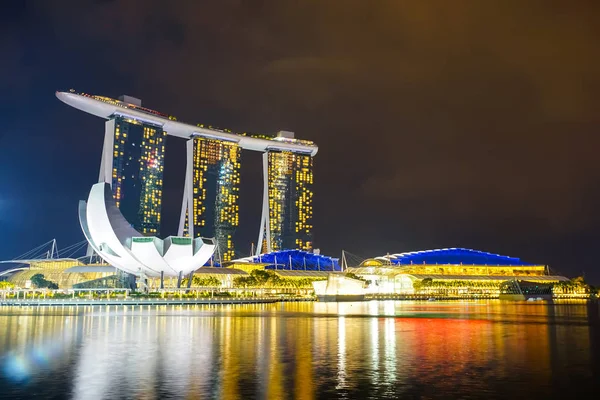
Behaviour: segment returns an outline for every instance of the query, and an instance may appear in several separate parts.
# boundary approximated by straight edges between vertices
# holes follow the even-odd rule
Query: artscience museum
[[[134,229],[128,221],[124,218],[116,204],[109,184],[103,182],[93,185],[87,201],[79,201],[79,217],[82,230],[89,244],[98,255],[108,263],[121,270],[139,277],[177,277],[181,280],[183,276],[189,275],[207,263],[214,253],[216,246],[215,240],[211,238],[195,238],[171,236],[163,240],[156,237],[145,236]]]

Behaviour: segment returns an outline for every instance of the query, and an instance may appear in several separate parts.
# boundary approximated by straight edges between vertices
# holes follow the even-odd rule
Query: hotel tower
[[[235,257],[234,242],[234,234],[239,222],[240,160],[241,150],[236,143],[203,137],[195,137],[187,142],[187,169],[179,232],[181,236],[204,237],[214,237],[217,241],[217,256],[223,261],[230,261]]]
[[[263,210],[264,216],[268,215],[268,231],[266,227],[267,221],[263,219],[263,224],[261,228],[268,232],[267,241],[266,251],[290,249],[312,250],[312,207],[313,195],[312,186],[313,182],[312,157],[309,155],[283,151],[267,151],[263,156],[266,170],[266,185],[268,193],[268,207]]]
[[[105,122],[105,136],[100,169],[99,182],[103,181],[111,184],[114,197],[117,205],[126,219],[135,229],[144,234],[151,235],[159,235],[160,230],[165,146],[166,133],[161,126],[141,120],[122,116],[115,116]],[[141,100],[128,97],[127,101],[141,106]]]

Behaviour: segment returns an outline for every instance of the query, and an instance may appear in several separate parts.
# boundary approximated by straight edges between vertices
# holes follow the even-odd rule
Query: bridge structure
[[[27,264],[32,261],[48,260],[51,259],[71,258],[82,252],[87,245],[87,240],[84,240],[65,247],[59,250],[56,238],[46,242],[45,242],[14,258],[9,260],[0,260],[0,264]]]
[[[87,257],[75,257],[84,251],[87,246],[87,239],[65,247],[59,250],[56,239],[52,239],[12,259],[6,260],[0,260],[0,280],[3,280],[15,273],[22,271],[29,270],[32,263],[43,261],[66,261],[71,260],[76,262]],[[87,258],[89,262],[100,260],[97,256]]]

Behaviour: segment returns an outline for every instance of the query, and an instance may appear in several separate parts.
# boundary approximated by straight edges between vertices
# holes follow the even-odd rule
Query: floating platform
[[[327,279],[328,280],[315,281],[312,283],[317,299],[321,302],[327,302],[362,301],[366,300],[366,282],[362,280],[346,277],[348,276],[329,273]]]

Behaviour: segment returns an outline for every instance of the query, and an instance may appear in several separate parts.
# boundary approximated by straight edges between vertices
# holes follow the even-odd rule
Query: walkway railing
[[[149,293],[136,293],[129,289],[112,288],[108,289],[71,289],[67,290],[31,289],[0,290],[0,305],[57,305],[61,306],[76,305],[165,305],[188,304],[230,304],[269,303],[281,301],[313,301],[312,291],[306,290],[301,290],[285,293],[264,289],[218,288],[208,287],[206,288],[172,288],[162,289]]]

